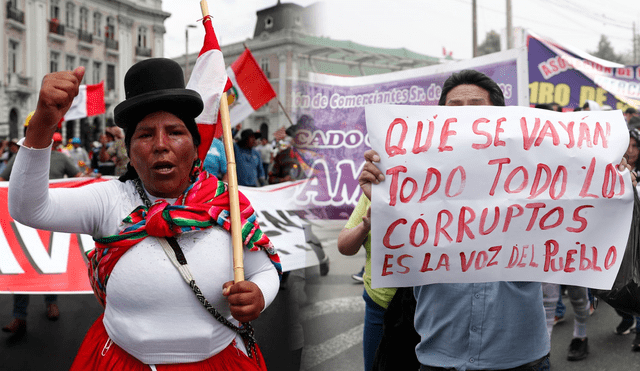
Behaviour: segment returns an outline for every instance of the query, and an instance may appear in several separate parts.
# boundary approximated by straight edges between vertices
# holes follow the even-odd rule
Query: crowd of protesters
[[[338,237],[338,249],[344,255],[354,255],[363,247],[366,252],[365,264],[361,272],[353,275],[354,279],[364,283],[363,297],[365,304],[363,339],[365,371],[380,369],[381,355],[392,355],[401,347],[411,354],[411,362],[421,370],[447,370],[479,367],[483,369],[550,370],[550,339],[553,327],[564,319],[563,294],[570,300],[574,313],[574,331],[567,355],[568,361],[579,361],[587,358],[589,351],[587,332],[588,317],[595,312],[595,299],[587,288],[530,282],[493,282],[473,284],[435,284],[397,290],[393,288],[373,289],[371,285],[371,183],[377,183],[384,176],[374,163],[378,161],[376,153],[371,150],[365,153],[366,164],[359,180],[363,193],[349,220]],[[233,144],[238,182],[240,186],[257,187],[308,178],[312,175],[308,151],[294,145],[297,130],[315,130],[313,118],[303,115],[293,124],[269,138],[256,131],[235,126]],[[121,126],[142,125],[136,122],[106,127],[99,140],[88,145],[75,136],[64,140],[59,132],[53,133],[50,171],[60,169],[60,176],[50,174],[50,178],[93,176],[123,176],[125,182],[132,167],[129,163],[130,137],[128,144]],[[454,74],[445,83],[439,105],[468,105],[473,104],[505,106],[504,98],[498,85],[488,77],[476,71],[467,70]],[[624,110],[631,141],[621,166],[637,171],[640,118],[635,108]],[[215,137],[203,164],[203,168],[220,179],[227,180],[228,166],[224,143]],[[16,156],[20,142],[17,138],[1,142],[0,180],[8,180],[16,158],[35,156],[32,149],[25,150],[29,155]],[[26,333],[26,311],[28,295],[14,295],[14,320],[2,329],[17,336]],[[640,351],[640,318],[618,310],[621,321],[614,331],[621,336],[636,331],[632,351]],[[408,333],[403,331],[401,338],[393,338],[384,330],[408,319]],[[45,298],[48,319],[55,320],[60,316],[54,295]],[[572,111],[611,110],[607,107],[588,100],[584,105]],[[469,353],[469,347],[477,347],[476,354],[487,354],[487,359],[461,359],[459,355]],[[537,105],[536,108],[563,111],[558,105]],[[477,331],[493,341],[484,341],[475,336]],[[457,323],[474,323],[470,331]],[[146,180],[152,185],[158,181],[151,177]],[[484,294],[483,298],[476,292],[479,288]],[[195,140],[187,146],[192,150]],[[482,307],[482,313],[473,310]]]

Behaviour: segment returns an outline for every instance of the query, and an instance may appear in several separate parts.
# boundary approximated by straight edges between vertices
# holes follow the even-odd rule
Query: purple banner
[[[528,36],[528,49],[530,101],[531,105],[556,103],[567,110],[583,106],[587,100],[593,100],[601,106],[607,105],[614,109],[626,110],[629,106],[637,108],[640,106],[640,66],[624,66],[601,60],[578,51],[573,51],[552,42],[532,36]]]
[[[449,68],[447,72],[441,67],[439,73],[433,73],[434,66],[425,68],[380,75],[361,77],[322,77],[319,82],[305,82],[297,84],[295,91],[296,118],[306,114],[313,118],[315,128],[308,130],[298,130],[293,141],[297,147],[307,149],[305,158],[316,175],[316,179],[298,190],[296,200],[300,205],[322,209],[326,218],[338,219],[347,218],[357,202],[361,192],[358,182],[358,177],[364,164],[363,153],[370,148],[365,121],[365,106],[380,103],[406,105],[437,105],[444,81],[454,72],[468,67],[456,69]],[[517,63],[515,59],[470,67],[486,74],[499,84],[504,93],[507,105],[518,105]]]

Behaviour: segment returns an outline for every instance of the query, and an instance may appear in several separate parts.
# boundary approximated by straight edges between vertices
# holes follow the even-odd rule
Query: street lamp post
[[[189,69],[188,50],[188,32],[189,28],[196,28],[196,26],[194,25],[187,25],[185,28],[185,80],[187,80],[189,76]]]

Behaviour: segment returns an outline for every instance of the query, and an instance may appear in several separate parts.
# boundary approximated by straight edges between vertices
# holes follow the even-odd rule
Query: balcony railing
[[[136,55],[138,56],[147,57],[151,57],[152,53],[151,49],[138,46],[136,48]]]
[[[13,7],[11,3],[7,3],[7,19],[11,19],[23,24],[25,23],[24,18],[24,12],[14,7]]]
[[[31,78],[22,76],[22,75],[15,73],[8,73],[7,78],[7,82],[6,91],[27,94],[33,93],[31,86]]]
[[[80,29],[79,32],[78,36],[79,40],[88,43],[92,43],[93,39],[93,35],[87,31],[85,30]]]
[[[106,39],[105,40],[105,44],[106,48],[110,49],[117,50],[119,49],[119,45],[118,41],[113,39],[108,38]]]
[[[64,35],[65,33],[65,26],[60,24],[58,20],[50,20],[49,23],[49,32],[52,33],[60,35]]]

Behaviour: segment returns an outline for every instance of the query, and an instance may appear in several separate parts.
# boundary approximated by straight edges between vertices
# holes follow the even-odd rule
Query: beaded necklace
[[[167,237],[165,238],[158,238],[169,258],[176,267],[180,271],[181,275],[195,294],[198,300],[211,315],[219,322],[241,335],[245,343],[249,357],[253,358],[256,342],[254,334],[254,330],[250,323],[242,323],[241,328],[235,325],[217,311],[208,301],[204,296],[192,276],[183,252],[175,237]],[[145,191],[139,177],[132,180],[136,190],[147,208],[151,208],[152,204]]]

